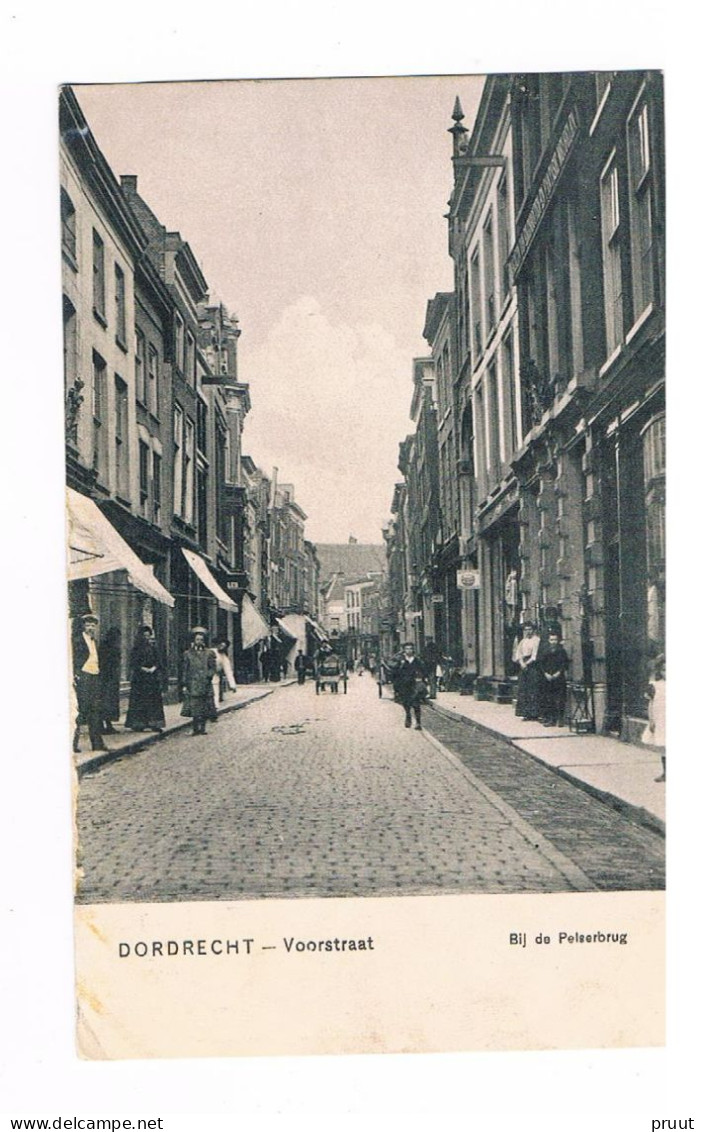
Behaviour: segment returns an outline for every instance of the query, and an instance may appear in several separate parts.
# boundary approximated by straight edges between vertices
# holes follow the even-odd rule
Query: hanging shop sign
[[[479,570],[469,569],[462,569],[457,571],[457,588],[464,590],[476,590],[480,589],[480,574]]]

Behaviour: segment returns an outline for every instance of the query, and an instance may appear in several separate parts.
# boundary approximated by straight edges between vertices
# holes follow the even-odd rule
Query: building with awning
[[[103,514],[93,499],[83,495],[71,488],[66,488],[66,500],[68,523],[68,578],[70,582],[92,579],[97,576],[125,570],[130,583],[144,594],[172,608],[175,603],[174,598],[156,578],[152,567],[141,560]]]

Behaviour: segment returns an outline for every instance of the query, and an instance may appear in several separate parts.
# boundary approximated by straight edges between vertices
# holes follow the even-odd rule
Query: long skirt
[[[125,722],[125,726],[134,730],[161,729],[165,728],[165,719],[160,681],[157,673],[135,673],[132,680],[128,710]]]
[[[566,704],[566,694],[567,690],[566,681],[564,677],[550,682],[543,679],[541,683],[540,696],[540,715],[543,722],[551,724],[563,724]]]
[[[539,715],[539,674],[534,663],[530,663],[526,668],[520,670],[518,674],[517,696],[514,714],[527,720],[536,720]]]

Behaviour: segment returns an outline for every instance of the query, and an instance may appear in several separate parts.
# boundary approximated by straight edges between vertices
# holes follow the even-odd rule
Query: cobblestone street
[[[663,886],[663,839],[637,828],[578,789],[533,764],[529,757],[467,725],[452,725],[425,711],[426,732],[404,729],[402,712],[386,692],[380,701],[371,678],[351,678],[348,695],[315,694],[314,683],[278,689],[273,696],[218,721],[204,738],[182,733],[81,779],[78,810],[81,874],[78,897],[83,902],[202,900],[289,896],[350,896],[428,893],[479,893],[552,892]]]

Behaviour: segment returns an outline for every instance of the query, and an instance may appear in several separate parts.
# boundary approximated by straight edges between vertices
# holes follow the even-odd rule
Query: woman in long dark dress
[[[140,731],[150,730],[161,731],[165,726],[162,693],[164,670],[163,663],[150,626],[143,626],[137,636],[130,658],[130,672],[131,684],[129,704],[125,724],[129,729]]]
[[[541,721],[546,726],[562,725],[566,703],[568,656],[556,632],[550,631],[546,645],[539,651],[537,665],[540,677],[540,695]]]
[[[515,714],[527,721],[534,721],[538,719],[539,713],[539,692],[540,678],[537,666],[537,662],[540,639],[534,632],[534,623],[527,621],[523,626],[523,637],[515,646],[514,658],[519,668]]]
[[[103,731],[108,734],[114,732],[113,723],[118,721],[121,713],[120,696],[121,666],[121,630],[114,626],[109,629],[99,645],[98,650],[100,674],[101,706],[103,727]]]

